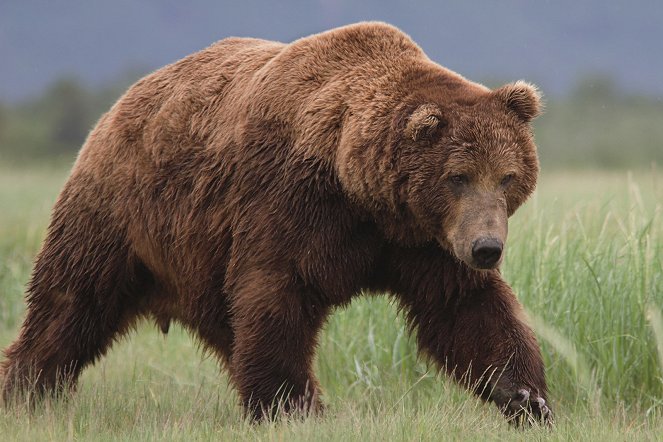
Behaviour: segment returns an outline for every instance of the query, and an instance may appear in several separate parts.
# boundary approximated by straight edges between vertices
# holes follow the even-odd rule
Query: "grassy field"
[[[152,324],[146,324],[114,347],[107,357],[83,373],[78,391],[65,401],[45,403],[33,411],[0,408],[0,440],[406,440],[532,440],[659,440],[663,431],[663,174],[653,170],[636,172],[576,172],[543,174],[535,197],[512,218],[504,274],[519,295],[542,344],[557,423],[553,431],[537,428],[526,431],[511,430],[493,407],[478,402],[416,357],[415,348],[402,320],[386,298],[362,299],[332,317],[321,337],[317,367],[328,407],[325,417],[254,425],[243,419],[234,392],[212,358],[202,354],[193,340],[177,326],[164,338]],[[0,347],[5,347],[16,336],[24,311],[23,290],[46,227],[50,208],[67,172],[61,168],[8,169],[0,167]]]

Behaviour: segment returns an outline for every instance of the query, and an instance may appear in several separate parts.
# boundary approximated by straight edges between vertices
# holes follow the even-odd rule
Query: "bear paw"
[[[541,423],[549,426],[553,424],[553,415],[544,398],[526,388],[521,388],[505,400],[501,408],[511,424],[512,423],[517,426],[530,425],[537,423]]]
[[[489,397],[500,409],[507,418],[510,423],[516,426],[525,426],[537,423],[543,424],[549,426],[553,424],[553,417],[552,412],[547,404],[545,399],[537,394],[536,391],[525,387],[519,388],[510,387],[506,389],[504,385],[499,385],[494,387]]]

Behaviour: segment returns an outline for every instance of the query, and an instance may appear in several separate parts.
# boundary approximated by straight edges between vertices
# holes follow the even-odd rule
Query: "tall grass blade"
[[[585,358],[577,349],[574,343],[552,326],[548,324],[540,317],[529,312],[526,312],[529,322],[539,336],[551,345],[559,355],[561,355],[572,369],[576,377],[578,384],[586,393],[594,412],[598,413],[600,409],[600,389],[593,375]]]
[[[651,326],[656,343],[659,363],[661,371],[661,382],[663,382],[663,317],[659,309],[653,304],[648,304],[646,308],[646,316]]]

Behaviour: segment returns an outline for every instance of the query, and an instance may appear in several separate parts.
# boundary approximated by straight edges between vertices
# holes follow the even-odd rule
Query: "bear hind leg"
[[[4,352],[6,357],[0,366],[0,385],[5,403],[21,398],[28,399],[41,397],[47,394],[56,394],[75,384],[82,369],[104,355],[114,340],[128,330],[142,313],[139,293],[149,281],[149,274],[144,267],[135,263],[130,265],[123,247],[105,248],[94,260],[86,259],[69,261],[70,266],[56,265],[63,263],[53,256],[68,256],[52,252],[53,242],[48,240],[37,261],[27,295],[28,308],[19,336]]]
[[[5,352],[6,358],[0,369],[3,382],[3,397],[6,402],[11,402],[19,396],[41,396],[51,393],[58,393],[66,387],[74,385],[82,369],[105,353],[113,340],[133,323],[132,318],[126,315],[120,315],[116,312],[104,312],[101,319],[98,311],[90,306],[83,307],[66,304],[41,303],[31,308],[27,315],[19,337]]]

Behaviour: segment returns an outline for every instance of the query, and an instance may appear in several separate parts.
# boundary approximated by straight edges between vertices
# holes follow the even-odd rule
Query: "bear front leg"
[[[230,368],[233,381],[238,389],[242,403],[248,415],[255,420],[277,417],[281,413],[300,413],[307,414],[321,411],[322,407],[319,399],[320,389],[312,371],[312,363],[317,342],[317,336],[328,310],[310,303],[313,297],[307,295],[305,290],[297,285],[289,275],[277,276],[273,273],[259,271],[244,276],[233,292],[232,321],[235,338]]]
[[[446,284],[446,290],[452,289],[454,293],[447,293],[435,284],[421,287],[441,289],[435,293],[418,293],[407,296],[402,300],[412,325],[417,329],[417,340],[421,350],[427,353],[448,373],[461,383],[468,386],[483,399],[494,402],[510,421],[520,424],[532,419],[552,424],[552,414],[546,402],[547,390],[542,359],[536,339],[532,331],[524,322],[521,307],[510,287],[502,280],[496,271],[479,276],[471,284],[477,284],[469,290],[463,290],[462,284]]]

